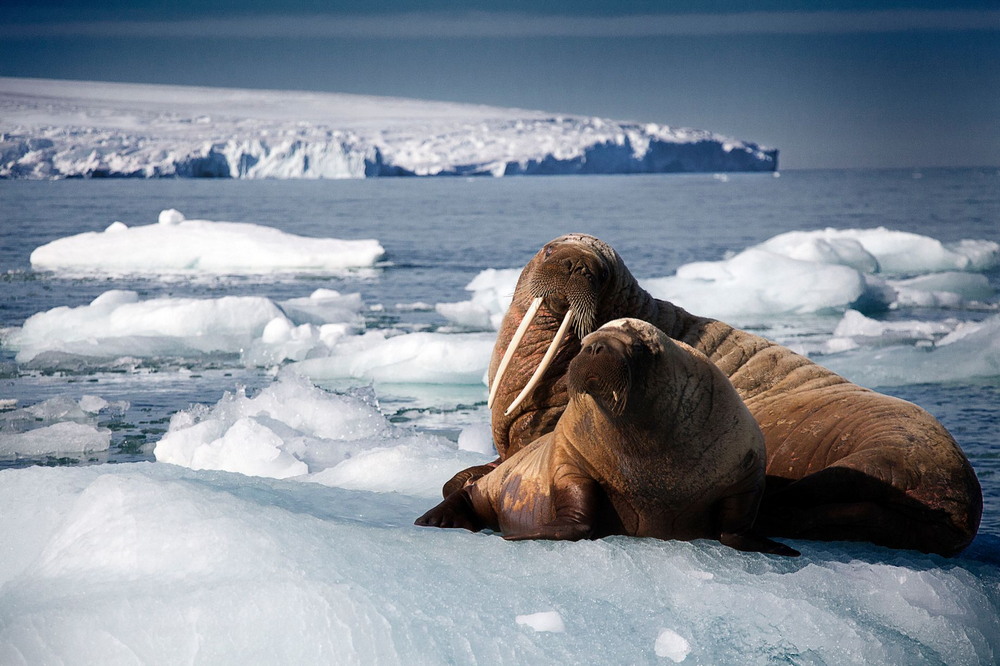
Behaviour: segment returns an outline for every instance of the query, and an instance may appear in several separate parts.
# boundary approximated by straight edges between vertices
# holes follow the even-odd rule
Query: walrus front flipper
[[[736,534],[726,533],[720,534],[719,540],[722,544],[740,551],[758,552],[795,557],[800,556],[800,552],[785,545],[765,537],[749,532],[750,533]]]
[[[494,469],[499,464],[500,460],[491,463],[469,467],[455,474],[449,481],[445,483],[442,489],[442,494],[444,498],[448,498],[453,493],[474,482]]]
[[[467,489],[463,488],[453,493],[436,506],[417,518],[414,524],[420,526],[447,528],[461,528],[476,532],[480,531],[487,526],[481,516],[476,511]]]

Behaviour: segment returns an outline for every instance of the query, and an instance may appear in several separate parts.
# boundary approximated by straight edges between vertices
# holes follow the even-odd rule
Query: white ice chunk
[[[736,320],[763,314],[803,314],[845,309],[859,302],[868,302],[887,305],[882,285],[872,282],[854,268],[837,264],[822,264],[791,258],[768,251],[750,248],[724,261],[691,263],[680,267],[674,276],[642,280],[642,284],[654,297],[669,301],[699,315]]]
[[[60,453],[76,453],[106,451],[110,448],[111,430],[91,425],[69,421],[65,421],[17,433],[0,432],[0,455],[7,456],[17,455],[32,456]]]
[[[364,335],[347,337],[334,346],[329,357],[309,359],[292,365],[292,369],[313,379],[355,378],[387,383],[471,384],[483,383],[495,339],[494,333],[471,333],[453,334],[422,332],[390,336],[381,331],[368,331]]]
[[[403,492],[423,496],[439,496],[442,484],[461,468],[486,461],[484,455],[458,451],[453,444],[442,438],[414,433],[393,425],[366,399],[324,391],[295,374],[282,373],[273,384],[249,398],[244,392],[228,394],[213,407],[182,411],[173,417],[168,431],[153,449],[157,460],[196,469],[218,469],[250,475],[280,478],[310,474],[303,479],[333,486],[384,492]]]
[[[359,326],[363,323],[361,315],[363,304],[360,293],[342,294],[334,290],[326,289],[317,289],[309,297],[303,298],[288,299],[279,303],[286,316],[296,323],[308,323],[316,325],[321,325],[331,323],[347,323]]]
[[[279,308],[266,297],[228,296],[216,299],[162,298],[139,301],[137,293],[130,291],[109,291],[96,298],[88,305],[70,308],[64,306],[34,315],[26,320],[22,328],[8,336],[6,342],[17,351],[17,362],[28,363],[47,351],[86,357],[113,358],[120,356],[147,357],[218,353],[237,354],[259,337],[268,323],[283,316]]]
[[[897,293],[896,307],[915,307],[954,308],[961,307],[970,302],[988,301],[995,293],[985,275],[960,272],[944,272],[933,274],[923,275],[903,280],[888,281]]]
[[[979,323],[968,322],[960,324],[950,333],[939,339],[933,344],[862,348],[822,357],[819,362],[851,380],[869,387],[948,382],[1000,376],[1000,316],[995,315]]]
[[[40,270],[109,274],[164,274],[187,273],[230,274],[265,274],[284,271],[325,273],[375,265],[385,252],[377,240],[344,240],[333,238],[310,238],[287,233],[275,228],[255,224],[184,219],[178,211],[168,210],[161,213],[159,224],[109,229],[102,233],[88,232],[55,240],[34,250],[30,258],[33,268]]]
[[[834,338],[852,338],[857,341],[862,341],[868,345],[883,345],[922,340],[931,341],[952,332],[959,321],[953,319],[942,321],[901,320],[883,321],[870,318],[855,310],[847,310],[834,331]]]
[[[167,209],[161,211],[158,217],[158,223],[167,226],[180,224],[182,222],[187,218],[179,211],[175,209]]]
[[[458,439],[458,445],[459,449],[479,453],[490,456],[496,455],[496,451],[492,439],[492,427],[487,423],[467,425],[460,433]]]
[[[691,646],[689,641],[672,629],[666,628],[662,628],[655,642],[654,649],[657,656],[667,658],[676,663],[684,661],[691,652]]]
[[[565,625],[561,616],[557,611],[543,611],[530,614],[515,616],[515,624],[527,626],[537,632],[546,632],[561,633],[565,631]]]
[[[488,330],[498,330],[505,312],[509,308],[521,269],[499,269],[489,268],[480,272],[464,289],[473,292],[472,300],[455,303],[438,303],[435,307],[436,311],[447,319],[459,325],[470,328]]]
[[[914,233],[891,230],[881,227],[870,229],[828,229],[816,231],[793,231],[775,236],[757,247],[795,258],[801,258],[820,263],[841,263],[852,266],[864,272],[878,272],[894,275],[915,275],[923,273],[950,271],[983,271],[1000,265],[1000,243],[983,240],[967,240],[946,244],[936,239]],[[870,264],[873,258],[877,265]]]

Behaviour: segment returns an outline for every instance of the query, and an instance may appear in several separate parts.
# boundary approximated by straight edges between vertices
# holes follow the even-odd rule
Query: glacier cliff
[[[344,94],[248,90],[10,78],[0,79],[0,178],[201,177],[230,178],[364,178],[368,177],[776,171],[778,151],[700,130],[497,107]]]

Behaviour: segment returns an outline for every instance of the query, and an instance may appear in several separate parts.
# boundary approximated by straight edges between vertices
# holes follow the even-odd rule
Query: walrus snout
[[[503,413],[508,417],[532,391],[541,379],[572,326],[578,338],[582,339],[595,328],[598,317],[597,307],[611,278],[611,267],[601,250],[613,257],[613,251],[594,238],[583,234],[573,234],[556,239],[545,246],[526,267],[526,285],[532,300],[506,349],[491,383],[487,405],[491,409],[509,363],[521,341],[543,304],[555,317],[563,317],[560,326],[532,376]]]
[[[544,248],[537,264],[530,274],[529,291],[533,297],[542,298],[547,308],[558,317],[562,317],[573,310],[576,331],[580,339],[596,327],[597,307],[600,296],[610,277],[610,271],[604,260],[596,254],[584,248],[577,242],[553,241]]]
[[[615,415],[620,415],[624,412],[632,383],[632,346],[613,331],[601,330],[587,336],[584,346],[570,364],[567,373],[567,381],[571,394],[589,394],[601,405]]]

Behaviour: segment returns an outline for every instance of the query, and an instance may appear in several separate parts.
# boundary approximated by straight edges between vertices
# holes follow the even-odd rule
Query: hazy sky
[[[637,0],[494,1],[466,0],[347,2],[308,0],[270,1],[152,0],[6,0],[0,20],[0,75],[362,93],[490,104],[702,128],[780,148],[782,168],[900,166],[1000,165],[1000,0],[915,1],[874,0],[657,2]]]

